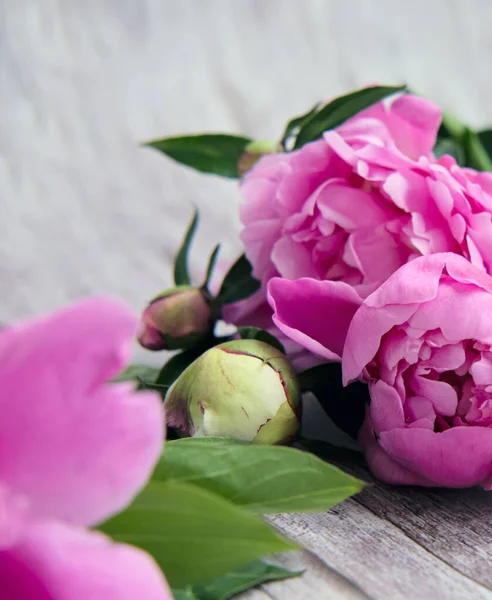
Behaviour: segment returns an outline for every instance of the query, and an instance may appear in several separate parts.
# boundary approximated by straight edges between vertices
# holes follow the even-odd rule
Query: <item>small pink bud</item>
[[[144,347],[150,350],[156,350],[188,348],[194,345],[202,338],[212,331],[213,323],[208,295],[202,290],[188,286],[179,286],[165,292],[150,302],[142,314],[141,327],[138,336],[139,343]]]

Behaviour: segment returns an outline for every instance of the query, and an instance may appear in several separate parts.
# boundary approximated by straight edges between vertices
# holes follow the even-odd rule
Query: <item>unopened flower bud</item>
[[[188,436],[211,436],[228,437],[260,444],[273,444],[285,442],[295,437],[300,427],[300,391],[295,374],[287,358],[280,351],[265,343],[256,340],[246,339],[223,343],[208,350],[190,365],[170,388],[166,396],[167,424],[181,429]]]
[[[211,310],[208,299],[203,291],[189,286],[179,286],[165,292],[149,303],[142,316],[138,340],[141,345],[150,350],[188,348],[194,345],[211,331],[212,327]]]
[[[240,175],[244,175],[264,154],[272,154],[278,151],[278,146],[277,142],[266,140],[255,140],[248,144],[239,160],[237,167]]]

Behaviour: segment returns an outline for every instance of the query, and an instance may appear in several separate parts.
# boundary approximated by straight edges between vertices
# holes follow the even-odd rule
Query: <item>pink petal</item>
[[[16,544],[0,552],[1,600],[134,600],[138,599],[153,600],[172,600],[172,595],[160,570],[151,557],[142,551],[132,546],[114,543],[102,534],[55,522],[48,521],[27,524],[22,537]]]
[[[311,254],[303,245],[293,241],[291,237],[285,236],[279,238],[275,244],[271,255],[271,259],[279,274],[283,277],[289,279],[296,279],[302,277],[310,277],[317,278],[318,274]]]
[[[429,379],[424,375],[420,376],[418,371],[411,379],[408,384],[411,388],[413,394],[426,398],[432,403],[436,414],[450,417],[454,415],[456,411],[458,403],[458,399],[457,394],[453,387],[444,381],[433,380]]]
[[[222,307],[222,311],[223,317],[226,323],[232,323],[238,326],[247,325],[255,325],[259,315],[263,316],[264,314],[268,315],[268,320],[270,324],[272,311],[266,301],[265,292],[261,289],[257,292],[246,298],[233,303],[227,304]],[[256,325],[261,328],[265,328],[264,326]]]
[[[347,332],[342,361],[344,386],[350,381],[358,378],[367,364],[374,358],[380,346],[382,336],[395,326],[404,323],[418,308],[418,304],[401,305],[397,304],[375,308],[367,304],[368,300],[375,295],[376,291],[361,306],[354,315]]]
[[[442,118],[441,110],[437,105],[423,98],[409,94],[403,94],[393,102],[389,112],[388,127],[399,150],[411,158],[416,160],[421,156],[430,154],[435,144],[438,130]]]
[[[335,180],[326,182],[318,195],[317,205],[324,218],[335,223],[344,229],[351,230],[374,227],[390,219],[397,212],[390,209],[390,205],[369,193],[360,189],[351,187],[346,183]]]
[[[123,508],[146,481],[161,452],[164,434],[163,425],[163,410],[159,396],[149,392],[135,393],[131,384],[106,385],[106,381],[121,370],[128,357],[129,345],[136,329],[137,320],[125,306],[113,300],[99,298],[86,301],[38,320],[10,328],[0,335],[0,408],[2,416],[0,420],[0,479],[17,493],[28,497],[36,514],[52,516],[83,524],[94,523]]]
[[[359,229],[350,235],[347,246],[351,250],[356,262],[358,268],[364,276],[364,281],[382,283],[403,264],[408,261],[409,249],[402,244],[397,242],[394,237],[383,227],[377,228]]]
[[[402,266],[372,294],[364,301],[368,306],[377,307],[395,304],[412,304],[418,302],[425,302],[434,298],[437,293],[441,274],[444,268],[447,256],[455,256],[448,253],[441,253],[417,258]]]
[[[404,429],[395,429],[391,431],[380,433],[380,444],[383,450],[389,454],[391,458],[420,477],[429,481],[429,485],[433,485],[449,487],[470,487],[481,483],[492,477],[492,429],[481,427],[452,427],[440,433],[425,429],[408,428]]]
[[[380,446],[374,434],[370,417],[366,413],[366,418],[362,427],[358,435],[358,442],[364,452],[367,461],[373,475],[382,481],[395,485],[429,485],[429,482],[410,470],[387,454]],[[368,406],[367,411],[370,411]]]
[[[440,329],[445,338],[452,342],[458,342],[462,340],[471,339],[479,340],[488,344],[492,343],[492,294],[476,286],[446,280],[441,282],[437,295],[434,301],[422,304],[409,321],[411,326],[428,330]]]
[[[361,301],[354,289],[350,286],[342,282],[322,281],[306,278],[290,281],[279,278],[273,278],[270,282],[268,288],[268,300],[274,310],[273,321],[284,334],[312,352],[329,360],[336,360],[341,357],[348,327],[352,317]]]
[[[370,405],[370,415],[375,432],[379,435],[383,431],[387,431],[394,428],[405,427],[405,422],[402,400],[395,388],[388,385],[382,380],[378,380],[370,385],[371,404]]]

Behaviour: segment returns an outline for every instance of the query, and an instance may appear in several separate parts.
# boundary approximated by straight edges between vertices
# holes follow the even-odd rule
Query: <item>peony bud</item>
[[[278,143],[270,140],[254,140],[246,146],[244,152],[240,158],[237,166],[240,176],[243,176],[260,158],[266,154],[273,154],[279,151]]]
[[[260,444],[273,444],[285,442],[294,437],[300,428],[300,390],[293,370],[287,358],[278,349],[257,340],[248,339],[227,342],[209,349],[189,366],[171,387],[166,396],[167,425],[180,428],[186,435],[204,437],[213,436],[228,437]]]
[[[141,326],[138,336],[139,343],[144,347],[150,350],[188,348],[194,345],[211,331],[213,323],[211,316],[211,309],[206,294],[201,290],[188,286],[179,286],[165,292],[150,302],[142,315]]]

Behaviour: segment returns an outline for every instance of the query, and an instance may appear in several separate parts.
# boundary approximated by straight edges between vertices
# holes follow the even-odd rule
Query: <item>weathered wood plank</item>
[[[437,490],[429,491],[414,489],[392,488],[378,484],[377,488],[367,489],[356,498],[356,502],[367,508],[373,513],[391,523],[433,555],[463,574],[492,590],[492,499],[489,493],[477,488],[472,490]]]
[[[457,600],[465,598],[492,599],[492,591],[460,573],[406,535],[402,530],[368,510],[355,500],[351,499],[326,513],[313,515],[277,515],[271,520],[281,531],[297,540],[329,566],[357,585],[372,598],[392,600],[431,598],[438,600]]]

